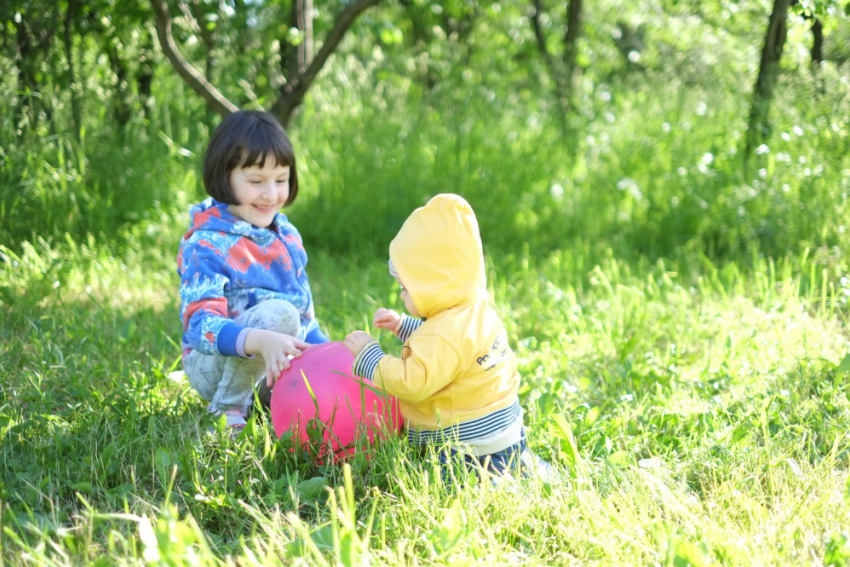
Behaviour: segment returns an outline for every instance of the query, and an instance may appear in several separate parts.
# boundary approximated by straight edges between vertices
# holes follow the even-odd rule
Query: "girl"
[[[177,260],[181,283],[181,313],[183,324],[183,365],[190,384],[209,404],[209,412],[225,415],[234,435],[245,426],[255,384],[263,375],[268,389],[283,369],[289,368],[288,356],[297,357],[312,344],[328,342],[316,321],[312,296],[305,268],[308,260],[298,231],[279,210],[295,201],[298,190],[294,151],[285,132],[276,119],[266,112],[248,110],[236,112],[223,119],[211,138],[204,161],[204,186],[210,198],[190,208],[191,226],[182,239]]]

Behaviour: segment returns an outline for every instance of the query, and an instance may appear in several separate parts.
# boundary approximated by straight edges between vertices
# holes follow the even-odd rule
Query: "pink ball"
[[[293,431],[303,444],[311,440],[314,444],[318,442],[318,434],[322,435],[320,455],[330,446],[337,456],[354,453],[359,438],[362,444],[363,434],[370,444],[378,437],[384,439],[399,432],[401,422],[397,399],[382,393],[370,380],[352,375],[351,369],[354,357],[342,342],[328,342],[304,350],[301,357],[290,361],[290,368],[282,372],[273,389],[270,406],[273,427],[278,437],[288,431]]]

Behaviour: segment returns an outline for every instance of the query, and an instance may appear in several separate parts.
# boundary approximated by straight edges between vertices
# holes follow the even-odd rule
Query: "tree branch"
[[[534,0],[533,4],[534,6],[534,10],[532,16],[532,21],[536,39],[540,51],[549,66],[551,56],[549,52],[545,35],[544,35],[540,21],[540,15],[542,12],[542,5],[541,0]]]
[[[322,47],[306,69],[287,81],[281,88],[277,99],[273,106],[272,111],[285,125],[295,108],[302,102],[304,96],[325,64],[357,17],[368,8],[381,2],[383,0],[355,0],[347,6],[339,16],[334,26],[326,37]]]
[[[564,37],[564,61],[570,81],[575,71],[578,39],[582,32],[582,21],[583,17],[582,10],[582,0],[569,0],[567,24],[567,30]]]
[[[204,98],[210,107],[223,116],[227,115],[238,110],[238,107],[231,102],[199,73],[183,56],[176,45],[172,33],[172,21],[167,3],[163,0],[150,0],[156,15],[156,27],[158,39],[163,51],[175,69],[194,91]]]

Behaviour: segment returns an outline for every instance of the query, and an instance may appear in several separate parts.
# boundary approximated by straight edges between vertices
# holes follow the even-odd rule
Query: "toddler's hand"
[[[303,349],[309,348],[311,345],[292,336],[261,329],[252,329],[246,337],[244,346],[246,354],[258,354],[262,356],[266,366],[265,373],[267,386],[271,387],[282,371],[290,367],[288,356],[299,358]]]
[[[397,332],[401,323],[401,315],[396,311],[383,308],[378,308],[375,313],[373,320],[373,324],[375,327],[389,330],[393,332]]]
[[[355,331],[346,336],[343,342],[345,345],[355,357],[361,352],[366,345],[373,341],[373,338],[367,333],[363,331]]]

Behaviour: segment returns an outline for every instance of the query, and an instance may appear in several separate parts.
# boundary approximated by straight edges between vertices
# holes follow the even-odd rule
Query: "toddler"
[[[408,426],[409,442],[415,446],[437,445],[441,462],[445,465],[458,459],[475,468],[480,465],[491,472],[500,473],[519,469],[521,456],[526,448],[523,414],[518,397],[520,378],[504,325],[488,301],[484,260],[477,221],[469,204],[458,195],[440,194],[412,213],[389,246],[389,270],[401,287],[401,297],[410,316],[380,307],[375,313],[373,325],[393,331],[403,343],[401,358],[387,355],[370,335],[362,331],[352,332],[343,342],[355,356],[352,371],[358,376],[371,379],[380,388],[399,399],[401,412]]]

